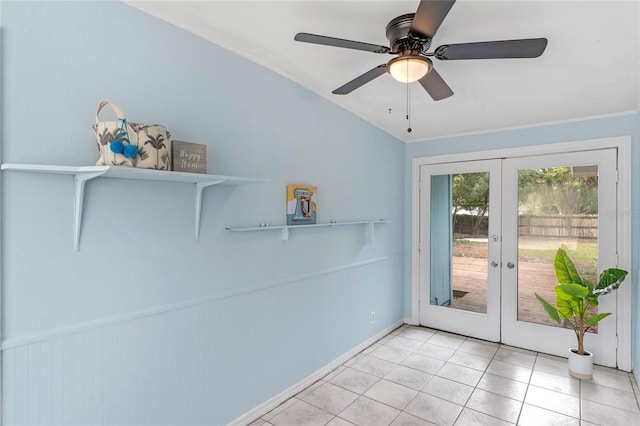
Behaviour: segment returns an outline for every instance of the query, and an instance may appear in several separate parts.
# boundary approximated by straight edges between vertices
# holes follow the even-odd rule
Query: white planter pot
[[[579,355],[577,349],[570,349],[568,359],[569,374],[573,377],[580,379],[586,380],[590,380],[592,378],[593,366],[593,354],[587,351],[586,350],[584,355]]]

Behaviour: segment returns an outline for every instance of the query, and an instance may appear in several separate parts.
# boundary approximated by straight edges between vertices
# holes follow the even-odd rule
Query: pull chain
[[[407,100],[406,109],[406,120],[408,121],[408,125],[407,132],[411,132],[412,131],[410,117],[410,94],[409,83],[407,83],[407,89],[406,96]]]
[[[409,61],[406,61],[406,73],[407,77],[406,90],[406,120],[408,121],[408,125],[407,132],[409,133],[413,130],[411,129],[410,112],[410,98],[409,77],[408,79],[409,73]]]

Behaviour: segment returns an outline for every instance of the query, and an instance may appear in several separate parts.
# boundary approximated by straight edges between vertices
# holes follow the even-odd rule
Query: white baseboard
[[[397,322],[379,332],[367,340],[313,373],[297,383],[227,424],[234,426],[244,426],[249,424],[275,408],[287,400],[313,384],[366,348],[398,327],[406,323],[406,319]]]
[[[408,318],[404,318],[404,324],[411,325],[418,325],[418,323],[414,321],[413,320],[411,317],[406,317]]]

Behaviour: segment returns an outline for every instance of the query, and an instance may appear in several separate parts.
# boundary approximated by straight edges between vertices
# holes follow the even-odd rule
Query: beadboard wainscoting
[[[8,424],[226,424],[296,384],[402,319],[402,279],[403,256],[395,255],[344,266],[229,294],[214,295],[202,299],[76,326],[3,342],[5,404],[3,408],[3,421]],[[370,323],[370,309],[377,309],[375,325]]]

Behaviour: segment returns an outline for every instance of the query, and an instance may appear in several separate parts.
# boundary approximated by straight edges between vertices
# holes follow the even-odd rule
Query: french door
[[[565,248],[585,278],[595,281],[600,270],[616,265],[616,149],[603,149],[569,153],[427,165],[420,166],[420,251],[419,255],[420,297],[419,320],[422,325],[483,339],[564,356],[568,347],[575,344],[575,336],[571,330],[552,321],[535,297],[536,293],[553,303],[555,299],[554,287],[557,283],[553,262],[557,248]],[[586,337],[586,345],[596,353],[595,363],[616,366],[616,293],[600,298],[599,311],[614,313]]]

